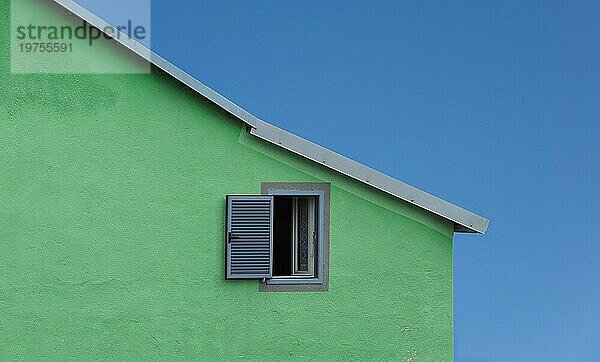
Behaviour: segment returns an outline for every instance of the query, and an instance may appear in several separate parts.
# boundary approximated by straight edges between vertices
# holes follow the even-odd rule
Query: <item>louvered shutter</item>
[[[227,222],[226,245],[226,279],[259,279],[272,277],[273,224],[273,196],[227,196]]]

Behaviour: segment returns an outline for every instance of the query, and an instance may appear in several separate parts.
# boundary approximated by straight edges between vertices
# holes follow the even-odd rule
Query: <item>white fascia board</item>
[[[113,39],[192,89],[250,127],[250,133],[255,136],[320,164],[396,197],[455,223],[455,232],[477,233],[484,234],[488,228],[489,220],[452,204],[359,163],[300,137],[292,134],[259,119],[154,52],[135,40],[124,35]],[[72,0],[53,0],[67,10],[101,31],[113,26]]]
[[[119,43],[164,71],[217,105],[229,113],[254,128],[257,121],[256,117],[190,75],[132,38],[130,38],[125,34],[121,33],[121,36],[107,34]],[[119,32],[115,27],[92,13],[84,7],[71,0],[53,0],[67,10],[98,29],[105,33],[104,29],[112,28]]]
[[[387,193],[444,218],[454,222],[456,232],[477,233],[484,234],[489,224],[488,220],[467,210],[461,208],[416,188],[346,157],[272,125],[266,122],[259,120],[256,128],[251,128],[250,133],[257,137],[267,141],[320,164],[361,182]]]

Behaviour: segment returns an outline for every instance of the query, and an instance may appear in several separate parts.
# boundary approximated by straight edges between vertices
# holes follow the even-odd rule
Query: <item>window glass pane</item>
[[[298,271],[303,272],[308,272],[309,270],[308,263],[309,265],[309,237],[308,214],[308,198],[298,198],[298,248],[299,246],[298,255]]]

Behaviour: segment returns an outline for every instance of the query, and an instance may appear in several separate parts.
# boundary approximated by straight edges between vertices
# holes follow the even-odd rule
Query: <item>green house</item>
[[[338,360],[353,359],[394,360],[451,360],[453,356],[453,318],[452,249],[454,233],[486,233],[488,220],[260,120],[130,38],[109,40],[99,51],[116,63],[136,61],[152,65],[149,74],[15,74],[4,57],[0,66],[0,205],[0,360],[23,359],[166,359]],[[109,25],[72,1],[58,0],[60,5],[70,10],[73,25],[84,20],[102,30]],[[0,2],[1,53],[10,54],[8,2]]]

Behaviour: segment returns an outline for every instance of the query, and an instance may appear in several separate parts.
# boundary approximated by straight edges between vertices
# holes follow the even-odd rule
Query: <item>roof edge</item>
[[[113,39],[130,50],[159,68],[189,87],[250,127],[250,133],[255,136],[322,165],[370,186],[453,222],[455,232],[484,234],[487,230],[489,223],[487,219],[434,196],[339,154],[261,120],[182,70],[132,38],[125,36]],[[95,15],[85,8],[72,0],[52,0],[67,10],[102,31],[111,25]]]
[[[322,165],[379,190],[389,194],[451,221],[455,223],[455,232],[484,234],[487,230],[489,224],[488,220],[480,216],[396,179],[328,149],[263,121],[258,120],[257,127],[250,130],[251,134],[255,136]]]
[[[250,126],[255,127],[258,120],[256,117],[239,106],[204,84],[137,41],[125,35],[117,37],[113,34],[108,34],[103,30],[113,26],[88,10],[84,7],[72,0],[53,0],[53,1],[104,33],[112,37],[117,42],[151,63],[194,90],[226,111]],[[121,30],[114,29],[118,32]]]

